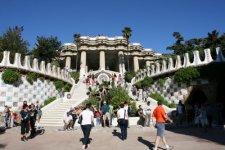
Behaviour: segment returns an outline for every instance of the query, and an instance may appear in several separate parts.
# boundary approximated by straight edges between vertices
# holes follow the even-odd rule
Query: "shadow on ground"
[[[6,147],[6,144],[0,144],[0,149],[2,149]]]
[[[153,143],[155,142],[149,142],[149,141],[142,138],[143,137],[138,137],[138,139],[137,140],[141,143],[145,145],[151,150],[153,150],[153,149],[155,145]],[[157,148],[160,149],[165,150],[163,148],[159,147]]]
[[[177,134],[180,134],[187,135],[199,138],[201,140],[206,140],[218,143],[218,144],[225,145],[225,132],[224,128],[220,127],[222,128],[210,128],[206,130],[202,128],[193,127],[191,128],[181,128],[175,129],[177,128],[168,129],[166,130],[173,132]]]

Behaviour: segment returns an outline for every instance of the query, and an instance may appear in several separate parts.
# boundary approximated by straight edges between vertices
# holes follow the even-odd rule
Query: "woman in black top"
[[[28,110],[28,105],[24,105],[24,106],[21,112],[20,111],[21,119],[21,141],[23,141],[27,140],[27,137],[26,136],[29,132],[29,118],[30,116]]]

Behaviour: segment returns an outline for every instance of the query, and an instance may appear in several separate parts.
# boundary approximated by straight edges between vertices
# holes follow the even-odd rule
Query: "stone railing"
[[[153,64],[146,69],[142,70],[136,74],[136,75],[131,81],[132,85],[139,81],[143,80],[146,77],[154,77],[162,75],[168,73],[174,72],[181,68],[192,67],[196,67],[206,65],[212,62],[225,62],[225,59],[222,53],[222,49],[218,47],[217,49],[216,47],[216,58],[214,61],[212,58],[210,49],[205,49],[204,52],[205,56],[203,61],[202,62],[199,55],[199,51],[197,51],[197,50],[193,52],[194,56],[194,58],[193,62],[190,62],[189,55],[190,54],[186,53],[184,55],[183,64],[181,58],[178,54],[176,58],[175,66],[172,58],[169,58],[168,64],[164,59],[162,62],[162,64],[158,63]]]
[[[68,71],[67,71],[49,63],[46,65],[45,66],[45,61],[41,61],[41,62],[39,65],[38,60],[39,59],[34,58],[32,64],[31,63],[30,56],[25,56],[24,63],[22,63],[21,58],[21,54],[17,53],[15,54],[14,61],[13,63],[10,63],[10,52],[8,51],[4,51],[2,61],[0,58],[0,68],[13,68],[30,72],[34,72],[45,76],[61,80],[68,83],[73,84],[73,81]]]

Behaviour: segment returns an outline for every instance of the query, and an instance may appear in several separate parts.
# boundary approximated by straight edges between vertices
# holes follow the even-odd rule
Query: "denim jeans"
[[[91,124],[89,125],[81,125],[81,128],[83,132],[84,137],[83,141],[83,145],[86,145],[90,143],[90,142],[89,138],[92,126]]]
[[[127,139],[127,132],[128,124],[128,120],[125,120],[125,122],[121,124],[120,123],[121,134],[121,138],[122,140]]]

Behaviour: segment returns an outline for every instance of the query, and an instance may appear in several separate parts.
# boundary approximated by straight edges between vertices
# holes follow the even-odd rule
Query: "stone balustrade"
[[[46,76],[64,81],[65,82],[72,84],[73,82],[69,73],[69,72],[64,69],[61,69],[58,67],[49,63],[46,65],[44,61],[41,61],[39,65],[38,60],[39,59],[34,58],[31,65],[31,63],[30,56],[25,56],[24,63],[22,63],[21,58],[21,54],[17,53],[15,54],[14,61],[13,63],[10,63],[10,52],[8,51],[4,51],[2,60],[0,60],[0,68],[13,68],[22,70],[30,72],[34,72]]]
[[[222,49],[220,47],[216,48],[216,58],[214,61],[212,58],[210,49],[205,49],[204,52],[205,56],[203,62],[200,58],[199,51],[193,51],[193,53],[194,57],[193,62],[190,62],[189,54],[187,53],[185,53],[183,59],[183,64],[179,55],[176,57],[175,66],[172,58],[169,58],[167,63],[164,59],[162,62],[162,64],[161,64],[157,62],[153,64],[146,69],[142,70],[136,74],[136,75],[131,81],[132,85],[142,80],[146,77],[148,76],[151,77],[159,76],[167,73],[174,72],[181,68],[192,67],[196,67],[206,65],[212,62],[225,62],[225,58],[222,53]]]

